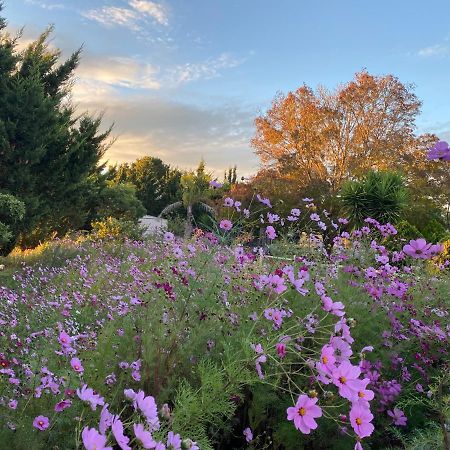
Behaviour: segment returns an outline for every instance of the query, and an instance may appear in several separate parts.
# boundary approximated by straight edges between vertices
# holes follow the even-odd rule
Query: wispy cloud
[[[418,51],[418,55],[421,57],[443,57],[450,56],[450,46],[446,44],[437,44],[423,48]]]
[[[25,0],[28,4],[40,7],[44,9],[50,10],[57,9],[65,9],[64,5],[60,3],[52,3],[41,0]]]
[[[202,79],[210,79],[219,77],[224,69],[229,69],[234,68],[242,64],[246,60],[243,58],[238,58],[229,53],[223,53],[218,57],[209,59],[203,62],[197,63],[188,63],[183,65],[179,65],[169,70],[169,79],[173,84],[177,85]]]
[[[122,87],[136,89],[158,89],[161,85],[156,77],[159,71],[158,68],[147,63],[134,58],[118,57],[96,57],[88,56],[82,62],[77,72],[81,79],[97,83],[102,83],[109,86]]]
[[[161,68],[138,58],[111,56],[100,56],[86,55],[82,60],[77,75],[80,86],[75,85],[75,89],[82,95],[102,95],[112,89],[127,88],[137,90],[156,90],[164,88],[174,88],[192,82],[211,79],[222,75],[225,70],[234,68],[243,63],[245,59],[240,59],[229,53],[224,53],[215,58],[211,58],[203,62],[185,64],[172,67]]]
[[[106,27],[122,26],[134,31],[138,31],[142,29],[147,20],[151,19],[160,25],[167,26],[169,22],[166,9],[161,5],[151,1],[145,0],[129,0],[128,7],[105,6],[98,9],[93,9],[80,12],[83,16],[90,20],[95,21]]]

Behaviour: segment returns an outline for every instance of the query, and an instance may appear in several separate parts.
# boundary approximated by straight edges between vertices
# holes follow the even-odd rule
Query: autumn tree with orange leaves
[[[412,91],[412,86],[403,84],[393,75],[374,76],[364,71],[356,74],[353,81],[339,86],[333,92],[321,87],[314,91],[305,84],[294,92],[290,92],[286,95],[278,94],[275,98],[270,109],[255,120],[256,133],[251,143],[263,164],[263,169],[270,169],[284,179],[290,179],[301,188],[314,183],[324,183],[328,188],[330,193],[336,193],[344,180],[363,174],[370,168],[385,169],[395,167],[399,164],[400,156],[416,139],[414,135],[415,119],[420,110],[421,103]]]

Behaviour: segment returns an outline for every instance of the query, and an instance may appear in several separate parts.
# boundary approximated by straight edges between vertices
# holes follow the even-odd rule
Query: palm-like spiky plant
[[[197,172],[188,172],[181,177],[182,195],[182,200],[171,204],[164,208],[159,217],[165,216],[182,207],[186,208],[186,221],[184,233],[184,237],[187,239],[191,236],[193,229],[193,221],[194,217],[193,212],[193,207],[198,206],[210,214],[214,216],[215,212],[213,208],[204,202],[209,197],[209,183],[208,176],[202,171],[197,170]]]
[[[386,172],[370,171],[363,179],[349,181],[344,184],[341,190],[341,201],[350,220],[357,225],[361,225],[366,217],[370,217],[379,221],[380,223],[395,222],[400,218],[402,212],[407,205],[408,193],[404,178],[400,174],[393,172]]]

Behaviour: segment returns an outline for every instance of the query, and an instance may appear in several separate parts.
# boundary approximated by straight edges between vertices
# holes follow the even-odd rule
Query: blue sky
[[[239,173],[247,175],[257,170],[258,161],[248,143],[254,131],[253,121],[257,114],[267,108],[277,91],[286,92],[306,83],[314,88],[320,84],[332,88],[341,82],[349,81],[355,72],[364,68],[375,74],[393,73],[406,83],[415,83],[417,96],[423,101],[422,112],[417,122],[419,132],[431,131],[443,138],[450,138],[450,2],[446,0],[375,1],[337,0],[154,0],[5,0],[5,15],[12,31],[24,26],[23,44],[34,38],[49,24],[56,25],[52,44],[62,49],[65,56],[84,43],[83,57],[74,91],[74,100],[81,111],[103,112],[105,126],[114,122],[114,135],[118,138],[107,154],[111,162],[131,161],[142,155],[157,156],[179,167],[194,167],[203,156],[208,166],[219,172],[237,163]]]

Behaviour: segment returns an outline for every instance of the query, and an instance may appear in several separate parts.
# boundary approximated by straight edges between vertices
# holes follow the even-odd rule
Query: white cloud
[[[418,51],[418,55],[422,57],[442,57],[450,55],[450,48],[448,45],[440,44],[435,44],[435,45],[423,48]]]
[[[162,25],[168,25],[168,18],[166,9],[161,5],[151,1],[145,0],[130,0],[129,4],[134,10],[149,16],[153,18]]]
[[[105,6],[98,9],[93,9],[80,12],[83,16],[90,20],[95,21],[106,27],[122,26],[134,31],[139,31],[143,29],[143,25],[149,17],[161,25],[168,26],[168,18],[166,10],[162,5],[146,0],[128,0],[129,7]]]
[[[229,53],[223,53],[218,58],[210,59],[200,63],[188,63],[183,65],[179,65],[174,68],[169,70],[169,80],[176,85],[198,80],[201,79],[210,79],[215,78],[221,75],[221,70],[233,68],[238,66],[244,62],[244,59],[238,59]]]

